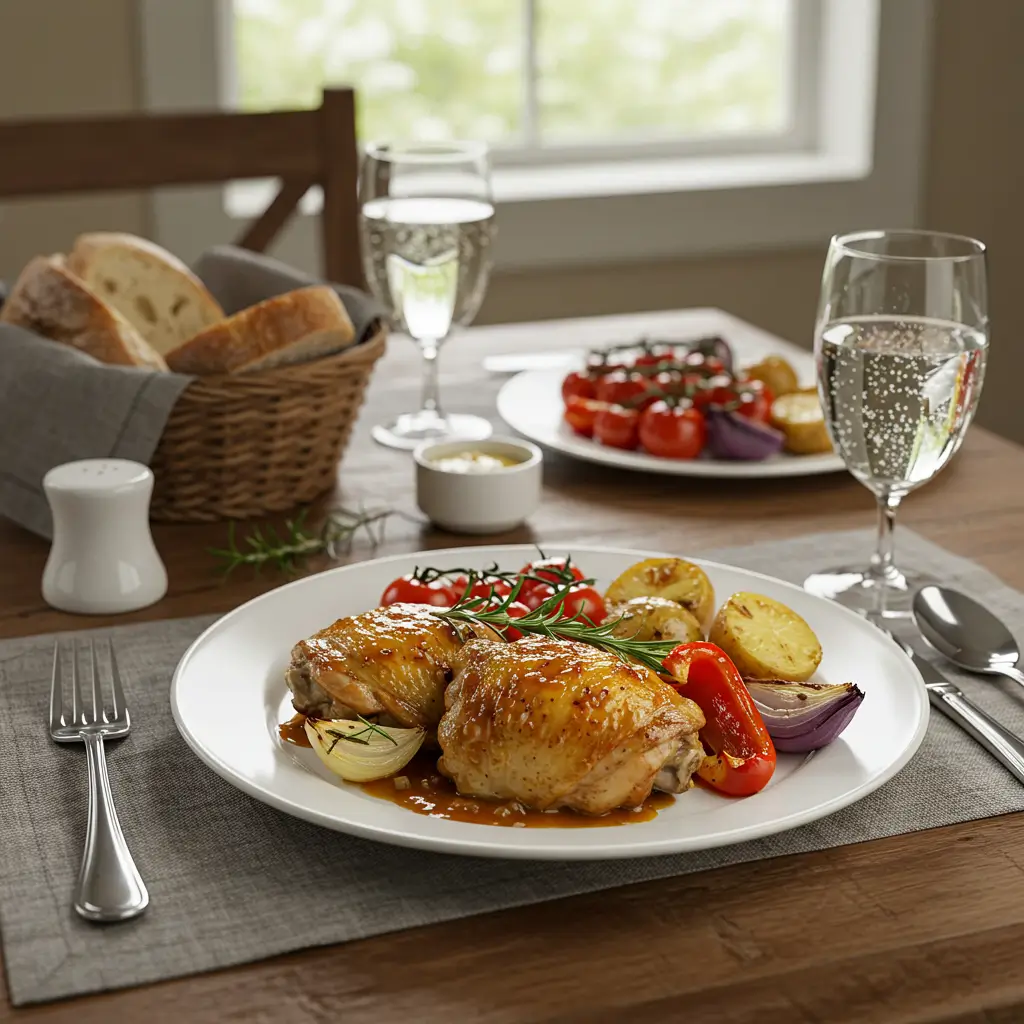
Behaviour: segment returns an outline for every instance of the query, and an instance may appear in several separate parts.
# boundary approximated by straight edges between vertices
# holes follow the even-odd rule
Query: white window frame
[[[497,153],[493,184],[499,209],[499,240],[495,254],[498,270],[666,259],[767,247],[788,247],[823,243],[832,232],[867,226],[909,226],[917,223],[930,65],[932,0],[797,0],[793,88],[798,100],[789,132],[771,136],[695,139],[643,144]],[[142,0],[140,20],[144,105],[151,110],[218,109],[228,105],[233,81],[230,0]],[[186,258],[239,232],[240,215],[258,213],[266,193],[247,190],[226,209],[222,188],[160,190],[152,203],[154,237]],[[316,233],[310,217],[295,217],[274,251],[284,259],[316,270]]]
[[[802,87],[815,77],[821,8],[819,0],[790,0],[792,15],[788,33],[794,52],[787,56],[790,74],[785,84],[784,106],[791,118],[783,130],[761,132],[695,135],[684,138],[540,145],[533,141],[538,119],[537,60],[534,29],[537,0],[522,0],[524,23],[524,100],[523,114],[527,143],[493,149],[493,162],[496,168],[565,166],[658,158],[688,159],[697,157],[799,151],[812,148],[817,132],[817,90]]]

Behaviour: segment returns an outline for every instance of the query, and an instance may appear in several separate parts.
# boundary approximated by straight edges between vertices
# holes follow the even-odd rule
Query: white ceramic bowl
[[[452,532],[475,534],[495,534],[510,530],[522,523],[540,505],[542,482],[542,453],[538,447],[528,442],[508,437],[492,437],[482,441],[460,440],[422,443],[415,451],[417,504],[435,524]],[[511,466],[486,472],[462,473],[440,468],[436,461],[468,450],[522,460]]]

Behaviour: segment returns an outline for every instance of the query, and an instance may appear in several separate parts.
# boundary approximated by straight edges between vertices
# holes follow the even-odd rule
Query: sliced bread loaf
[[[306,361],[342,350],[355,342],[354,328],[344,307],[335,291],[327,286],[318,285],[295,290],[254,305],[203,331],[166,355],[168,365],[173,370],[189,374],[245,373]]]
[[[128,321],[96,295],[78,278],[67,269],[62,256],[37,256],[26,265],[0,311],[0,320],[26,328],[46,338],[72,346],[107,364],[137,366],[160,370],[168,369],[163,359]]]
[[[99,232],[79,235],[68,258],[68,267],[111,306],[118,310],[160,354],[164,355],[207,327],[223,319],[225,313],[203,284],[180,259],[153,243],[129,234]]]

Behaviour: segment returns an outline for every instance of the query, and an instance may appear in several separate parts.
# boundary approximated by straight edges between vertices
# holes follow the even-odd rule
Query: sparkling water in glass
[[[981,243],[965,237],[922,231],[876,231],[833,238],[823,276],[815,344],[820,398],[832,443],[854,477],[875,495],[879,509],[878,547],[868,566],[842,567],[813,574],[805,582],[806,589],[859,609],[893,616],[908,613],[913,593],[925,580],[918,573],[897,567],[893,559],[893,532],[896,513],[902,498],[940,472],[959,448],[975,410],[983,384],[988,345],[985,249]]]
[[[496,217],[491,197],[487,148],[482,143],[392,144],[367,145],[360,178],[361,236],[365,273],[370,289],[391,312],[394,325],[418,343],[424,359],[424,385],[420,410],[403,414],[390,424],[376,426],[372,434],[380,443],[410,449],[424,440],[456,436],[466,439],[486,438],[491,432],[490,422],[478,416],[445,413],[441,405],[437,373],[438,351],[455,326],[468,325],[480,308],[489,278]]]

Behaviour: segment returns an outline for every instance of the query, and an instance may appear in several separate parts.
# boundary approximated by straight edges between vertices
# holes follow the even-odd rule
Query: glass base
[[[425,410],[420,412],[401,415],[389,424],[373,426],[372,433],[374,440],[383,445],[410,451],[426,440],[482,440],[491,436],[493,429],[491,423],[481,417],[465,414],[450,414],[442,416],[432,411]]]
[[[843,567],[812,574],[803,582],[804,589],[817,596],[832,600],[859,613],[870,613],[884,617],[905,617],[911,615],[913,596],[919,588],[935,581],[924,574],[894,568],[883,577],[870,568],[858,567]]]

